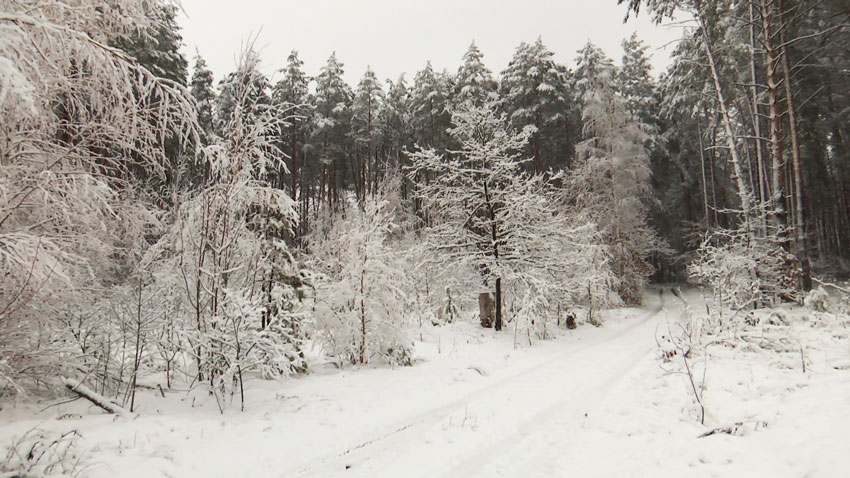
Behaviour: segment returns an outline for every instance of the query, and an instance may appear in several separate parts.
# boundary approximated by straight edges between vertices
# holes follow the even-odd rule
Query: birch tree
[[[310,247],[313,267],[318,274],[315,310],[316,330],[325,350],[340,366],[346,363],[363,364],[377,361],[397,365],[411,365],[412,347],[405,334],[407,322],[405,283],[401,257],[390,247],[390,235],[397,226],[393,219],[396,212],[383,193],[368,195],[362,202],[362,209],[356,206],[340,212],[310,237]]]
[[[516,133],[508,125],[505,117],[494,112],[496,105],[492,102],[480,107],[468,103],[452,113],[454,126],[449,132],[460,148],[443,155],[432,149],[419,149],[411,155],[410,178],[416,182],[415,197],[421,201],[430,221],[425,231],[429,249],[445,264],[471,268],[478,271],[485,287],[495,292],[495,329],[500,331],[504,323],[504,282],[515,281],[537,292],[530,300],[544,299],[548,294],[538,287],[546,281],[552,284],[561,284],[576,277],[593,280],[604,275],[608,252],[593,239],[598,238],[593,224],[579,220],[559,209],[552,183],[542,175],[529,175],[522,172],[522,165],[529,161],[521,156],[531,133],[529,129]],[[579,255],[594,247],[592,265],[579,266]]]
[[[249,49],[243,55],[239,66],[223,89],[226,93],[226,108],[217,112],[219,129],[225,134],[201,152],[210,174],[199,190],[189,192],[183,200],[168,231],[148,255],[163,288],[179,290],[180,295],[171,312],[180,322],[186,344],[195,366],[192,371],[197,379],[207,382],[222,408],[237,393],[244,408],[244,375],[257,370],[269,378],[304,371],[305,364],[300,351],[301,332],[298,304],[304,288],[303,276],[284,242],[296,220],[293,201],[287,191],[274,186],[273,175],[286,170],[283,155],[277,145],[278,134],[291,120],[288,106],[274,104],[256,90],[265,78],[260,76],[256,54]]]

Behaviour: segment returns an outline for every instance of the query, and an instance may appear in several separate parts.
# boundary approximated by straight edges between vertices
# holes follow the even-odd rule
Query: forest
[[[3,282],[0,309],[3,384],[8,393],[49,386],[60,376],[83,373],[100,391],[130,389],[140,367],[165,367],[167,376],[194,377],[225,393],[246,368],[274,377],[306,370],[299,348],[307,336],[319,338],[340,364],[408,360],[404,326],[415,321],[452,321],[462,303],[491,292],[495,311],[481,323],[500,330],[506,320],[541,327],[576,308],[639,303],[647,281],[690,281],[709,286],[724,304],[737,309],[801,299],[818,276],[843,276],[848,235],[848,71],[847,2],[765,2],[650,2],[646,6],[661,22],[678,7],[693,17],[665,74],[654,79],[646,47],[636,36],[623,40],[624,55],[618,65],[590,42],[578,52],[574,69],[558,64],[541,39],[518,45],[510,64],[497,76],[483,64],[483,53],[472,42],[457,72],[435,71],[428,62],[413,78],[382,82],[369,70],[355,87],[344,83],[342,61],[332,53],[316,78],[307,77],[296,50],[282,63],[275,84],[259,71],[259,55],[247,46],[237,69],[217,83],[200,56],[190,64],[181,54],[176,4],[137,1],[119,12],[110,2],[70,1],[6,2],[3,21],[2,248]],[[643,5],[635,0],[628,7],[637,13]]]
[[[491,72],[474,40],[455,71],[438,71],[424,58],[422,70],[384,81],[369,69],[355,86],[344,81],[344,60],[332,52],[316,77],[308,76],[296,50],[272,64],[277,73],[267,77],[252,41],[247,42],[236,69],[218,81],[200,56],[183,57],[177,4],[168,0],[0,0],[0,397],[17,400],[74,392],[123,412],[135,412],[137,390],[201,387],[221,411],[250,408],[251,380],[305,375],[315,366],[308,345],[336,368],[366,365],[408,366],[416,363],[413,343],[422,329],[465,321],[509,335],[514,343],[544,342],[565,325],[602,325],[603,310],[641,305],[651,284],[688,284],[701,289],[712,311],[741,318],[752,310],[818,301],[850,275],[847,246],[850,233],[850,4],[845,0],[618,0],[625,18],[638,13],[684,26],[668,69],[655,78],[647,46],[635,35],[622,41],[624,56],[613,60],[590,41],[575,54],[574,65],[559,64],[540,37],[518,45],[508,66]]]

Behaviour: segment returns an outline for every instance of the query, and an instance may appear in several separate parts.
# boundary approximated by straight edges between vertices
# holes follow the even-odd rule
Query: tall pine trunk
[[[706,23],[701,8],[701,1],[696,1],[696,19],[699,25],[701,33],[702,45],[707,58],[720,110],[722,122],[725,129],[727,146],[735,177],[737,189],[748,231],[752,231],[751,217],[752,213],[752,197],[744,179],[744,174],[737,148],[737,136],[734,130],[734,123],[728,108],[721,81]]]
[[[779,72],[780,62],[779,53],[776,47],[777,34],[774,28],[774,2],[769,0],[760,0],[760,7],[762,27],[762,44],[764,48],[765,62],[765,76],[768,99],[768,126],[770,133],[771,173],[771,180],[773,187],[773,198],[775,202],[772,209],[772,215],[776,223],[778,237],[783,248],[789,251],[789,243],[786,232],[787,218],[787,210],[785,203],[786,182],[784,152],[784,131],[782,123],[782,114],[780,110],[780,83]]]
[[[756,47],[756,34],[757,26],[755,21],[756,19],[755,4],[751,1],[749,5],[750,35],[750,48],[751,54],[750,63],[751,85],[753,128],[755,140],[754,139],[756,153],[757,173],[759,189],[759,197],[761,201],[766,201],[769,196],[768,188],[765,175],[765,162],[761,136],[761,117],[758,98],[758,86]],[[763,233],[766,234],[767,226],[764,220],[760,223]]]
[[[796,252],[801,264],[802,276],[802,287],[804,291],[809,291],[812,287],[809,246],[805,206],[805,190],[802,169],[802,162],[796,108],[792,85],[792,78],[790,62],[785,35],[786,24],[784,20],[783,2],[779,0],[779,11],[781,27],[779,31],[780,50],[782,61],[791,145],[795,200],[795,238],[798,242]]]

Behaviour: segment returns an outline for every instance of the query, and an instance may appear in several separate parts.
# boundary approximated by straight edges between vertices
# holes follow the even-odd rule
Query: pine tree
[[[567,80],[565,70],[554,62],[552,51],[551,53],[539,38],[533,45],[523,43],[518,47],[509,65],[502,73],[500,88],[503,109],[507,112],[514,127],[520,129],[530,126],[534,128],[529,145],[533,172],[541,172],[548,167],[555,167],[565,164],[573,146],[569,140],[569,130],[571,126],[569,122],[570,110],[573,106],[567,90]]]
[[[447,143],[445,132],[450,122],[450,116],[447,110],[448,103],[447,86],[439,74],[435,73],[429,61],[423,69],[416,74],[411,94],[410,105],[412,117],[411,119],[414,130],[414,141],[421,146],[428,146],[438,148],[444,147]]]
[[[209,144],[211,137],[214,133],[214,107],[216,96],[215,92],[213,88],[214,80],[213,74],[208,68],[206,62],[198,53],[195,58],[195,63],[190,83],[190,90],[197,106],[198,114],[198,123],[203,133],[201,140],[203,144]]]
[[[751,259],[768,256],[776,258],[783,267],[770,266],[770,275],[754,266],[745,268],[744,283],[759,284],[759,292],[788,290],[787,283],[802,275],[804,285],[808,274],[805,231],[796,235],[801,244],[799,261],[787,252],[790,248],[788,222],[795,222],[803,229],[804,207],[790,197],[787,185],[792,184],[785,168],[783,116],[787,113],[793,131],[796,117],[793,105],[782,111],[782,91],[779,78],[786,66],[780,59],[789,42],[782,39],[788,28],[775,22],[783,23],[781,1],[731,2],[703,2],[694,0],[685,2],[628,0],[630,11],[637,11],[645,2],[658,22],[671,16],[675,10],[690,15],[698,28],[687,32],[686,39],[689,46],[689,61],[697,63],[698,67],[690,69],[704,72],[698,79],[706,78],[699,93],[715,101],[705,103],[705,115],[716,119],[722,135],[712,131],[710,140],[702,144],[703,134],[698,134],[701,158],[713,159],[717,147],[722,144],[722,154],[727,155],[731,171],[726,176],[734,188],[740,207],[727,221],[723,228],[715,231],[700,247],[700,261],[719,264],[729,258],[742,264],[757,264]],[[799,137],[792,133],[790,140],[792,163],[799,163]],[[796,196],[802,199],[802,178],[796,168],[793,181],[800,185]],[[690,83],[694,78],[679,76],[669,82]],[[708,214],[708,189],[704,188],[704,202]],[[746,28],[734,28],[736,22]],[[793,221],[786,221],[790,211]],[[730,291],[723,291],[729,296],[736,295]],[[794,209],[800,211],[793,219]],[[701,130],[700,117],[696,126]],[[757,52],[761,52],[761,64]]]
[[[272,95],[274,104],[281,106],[288,105],[293,117],[287,126],[281,132],[280,140],[284,151],[289,156],[290,164],[289,170],[291,176],[290,191],[293,201],[297,200],[299,188],[299,168],[303,163],[303,148],[306,141],[307,129],[312,112],[311,99],[309,91],[309,79],[303,70],[303,62],[298,57],[298,52],[293,49],[287,59],[287,66],[281,70],[284,76],[274,87]],[[307,212],[302,210],[302,216]],[[282,183],[277,186],[282,188]]]
[[[622,42],[624,53],[622,60],[622,66],[617,73],[617,81],[618,91],[626,101],[626,106],[631,116],[643,124],[652,125],[658,109],[655,98],[656,83],[652,75],[652,69],[650,59],[646,53],[648,47],[638,37],[636,32],[629,39]]]
[[[483,64],[483,56],[473,40],[463,57],[461,65],[458,70],[453,88],[451,101],[453,106],[456,107],[463,103],[468,102],[480,106],[489,101],[496,98],[497,82],[493,79],[491,71]]]
[[[151,27],[138,29],[131,37],[119,37],[116,42],[117,46],[131,55],[145,68],[158,77],[172,81],[182,86],[186,86],[188,71],[188,62],[179,50],[183,44],[176,18],[178,10],[177,5],[169,4],[152,3],[146,5],[150,16],[156,21]]]
[[[582,49],[578,51],[579,56],[575,60],[577,66],[574,75],[572,88],[576,101],[583,105],[588,91],[594,87],[594,83],[604,71],[609,76],[615,75],[616,70],[612,60],[598,47],[589,41]]]
[[[411,91],[408,87],[403,73],[395,82],[388,81],[388,90],[385,103],[381,113],[381,123],[383,130],[382,134],[388,149],[388,160],[392,169],[399,170],[406,160],[406,152],[412,146],[413,138],[413,117],[411,109]],[[406,197],[406,186],[402,185],[402,195]]]
[[[385,100],[385,94],[381,84],[372,70],[368,68],[355,90],[352,111],[351,133],[358,156],[358,170],[355,184],[358,197],[363,198],[368,194],[372,194],[376,192],[380,174],[380,158],[377,149],[381,131],[379,124],[380,119],[379,115]]]
[[[351,121],[351,105],[353,94],[350,87],[343,79],[344,65],[337,60],[335,53],[332,54],[316,79],[315,110],[311,127],[312,147],[318,156],[321,169],[320,177],[319,200],[326,201],[332,205],[338,202],[340,181],[344,181],[344,168],[349,150],[348,140]]]

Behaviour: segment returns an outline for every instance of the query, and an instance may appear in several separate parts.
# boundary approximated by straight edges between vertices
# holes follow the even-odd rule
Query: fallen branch
[[[833,288],[846,294],[850,295],[850,289],[844,288],[834,284],[822,281],[816,278],[812,277],[812,281],[822,286],[825,286]]]
[[[489,374],[484,370],[480,367],[476,366],[470,366],[466,368],[473,370],[483,376],[488,376]]]
[[[699,439],[717,434],[737,435],[740,430],[748,423],[752,424],[754,430],[758,430],[760,428],[765,428],[769,425],[766,421],[758,420],[749,420],[745,421],[737,422],[730,425],[714,428],[698,436]]]
[[[738,422],[728,426],[715,428],[708,431],[698,436],[698,438],[702,438],[722,433],[731,435],[735,435],[735,434],[743,424],[743,422]]]
[[[70,378],[62,377],[61,380],[64,386],[81,397],[86,399],[108,413],[125,416],[129,415],[128,411],[121,407],[111,402],[106,398],[82,384],[81,382]]]

